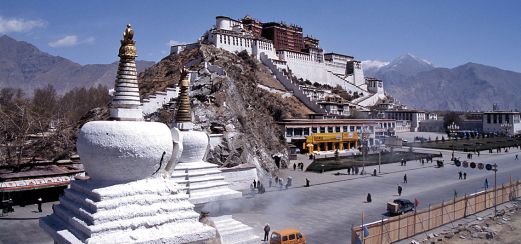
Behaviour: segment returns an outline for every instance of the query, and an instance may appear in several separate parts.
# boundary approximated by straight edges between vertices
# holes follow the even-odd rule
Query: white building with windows
[[[287,142],[299,145],[306,140],[306,136],[310,136],[314,133],[333,133],[346,132],[369,133],[368,141],[370,146],[377,144],[377,139],[383,136],[393,136],[395,132],[396,122],[395,120],[385,119],[290,119],[278,123],[284,127],[284,135]]]
[[[510,136],[521,134],[521,113],[514,111],[493,111],[489,112],[484,112],[482,117],[483,127],[483,133],[489,133],[506,134]]]

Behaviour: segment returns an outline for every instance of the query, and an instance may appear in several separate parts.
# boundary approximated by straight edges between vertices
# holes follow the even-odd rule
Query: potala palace
[[[331,52],[326,52],[319,45],[319,39],[303,35],[303,29],[299,26],[282,23],[272,22],[263,23],[249,16],[237,20],[224,16],[217,16],[215,26],[204,34],[200,41],[212,44],[219,48],[235,53],[244,51],[260,60],[269,67],[280,82],[300,99],[312,101],[316,104],[306,104],[316,112],[323,112],[340,115],[348,115],[350,108],[364,110],[377,104],[389,100],[384,91],[382,81],[364,76],[361,63],[352,56]],[[334,88],[343,88],[350,96],[350,102],[330,92]],[[179,53],[187,47],[194,44],[176,45],[171,47],[171,53]],[[320,87],[312,86],[312,84],[327,85]],[[302,99],[298,96],[305,96],[309,99]]]

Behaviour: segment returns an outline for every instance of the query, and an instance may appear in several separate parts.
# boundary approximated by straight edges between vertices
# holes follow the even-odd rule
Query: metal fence
[[[363,226],[356,226],[352,228],[352,244],[357,243],[358,237],[365,244],[371,244],[390,243],[411,237],[457,220],[493,207],[497,204],[501,204],[512,200],[520,196],[521,184],[519,180],[505,185],[497,186],[496,191],[490,189],[472,194],[453,199],[452,201],[444,201],[440,204],[430,206],[427,208],[375,222],[364,225],[367,229],[365,238],[363,235]],[[496,195],[496,201],[494,201],[494,195]]]

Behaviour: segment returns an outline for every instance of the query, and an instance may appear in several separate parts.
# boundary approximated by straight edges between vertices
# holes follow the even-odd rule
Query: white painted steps
[[[227,200],[242,197],[242,193],[229,188],[229,183],[225,181],[223,176],[221,174],[222,172],[218,169],[217,165],[202,161],[197,162],[179,163],[175,166],[172,176],[173,181],[179,185],[179,189],[190,196],[189,200],[194,204],[200,204],[212,201]]]
[[[260,242],[260,237],[256,235],[254,229],[238,221],[233,219],[231,215],[225,215],[217,217],[211,217],[215,225],[217,230],[221,237],[221,243],[228,244],[251,244]]]

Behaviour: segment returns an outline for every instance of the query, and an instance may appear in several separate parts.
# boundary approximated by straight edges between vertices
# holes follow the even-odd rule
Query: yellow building
[[[306,136],[306,141],[303,145],[303,149],[307,148],[309,152],[318,151],[329,151],[349,149],[358,147],[358,132],[341,132],[339,133],[315,133],[309,136]]]

